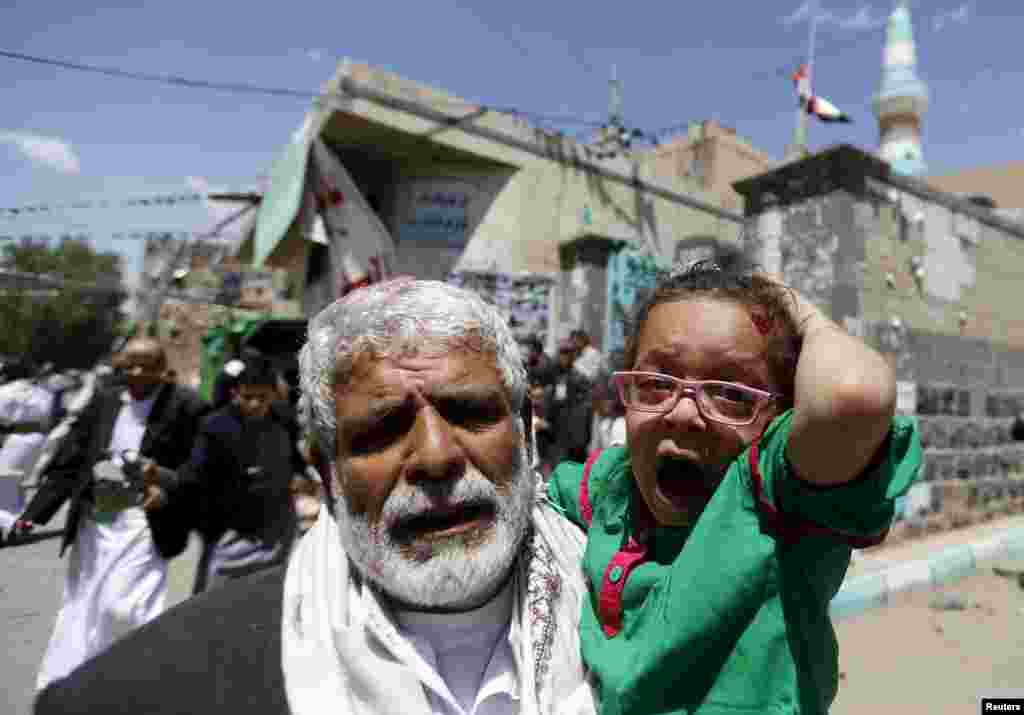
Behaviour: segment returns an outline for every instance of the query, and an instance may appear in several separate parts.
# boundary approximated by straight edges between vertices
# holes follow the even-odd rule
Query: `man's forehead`
[[[350,376],[346,383],[338,385],[336,394],[339,401],[350,398],[363,400],[394,398],[410,392],[418,392],[427,395],[474,391],[481,392],[503,390],[504,386],[493,352],[462,349],[446,350],[425,349],[396,355],[376,355],[362,352],[353,364]]]
[[[240,393],[257,394],[271,393],[276,391],[276,386],[268,384],[240,384],[238,387]]]
[[[130,343],[125,347],[120,356],[122,362],[132,361],[133,362],[150,361],[155,362],[163,359],[163,351],[155,344],[141,342],[139,343]]]

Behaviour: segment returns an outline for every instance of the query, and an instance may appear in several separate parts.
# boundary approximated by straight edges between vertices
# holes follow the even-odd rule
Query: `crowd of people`
[[[319,509],[319,478],[309,472],[302,450],[302,434],[288,388],[271,360],[254,352],[228,363],[217,380],[214,404],[205,403],[194,390],[176,383],[162,344],[151,338],[130,339],[108,365],[86,373],[55,374],[50,364],[32,374],[19,365],[7,373],[11,379],[0,388],[0,406],[8,435],[0,448],[0,457],[9,485],[38,482],[28,504],[10,504],[3,512],[2,537],[8,546],[27,540],[38,525],[46,525],[67,505],[60,555],[68,554],[64,590],[53,633],[38,674],[38,689],[64,676],[126,634],[157,617],[165,610],[168,562],[183,553],[193,532],[201,539],[202,550],[192,592],[196,594],[281,562],[295,537]]]
[[[520,349],[527,371],[529,383],[529,397],[533,411],[536,466],[546,479],[558,464],[566,460],[583,462],[590,453],[607,447],[626,444],[625,410],[611,381],[611,360],[594,347],[586,331],[577,329],[566,339],[559,342],[556,358],[545,353],[541,341],[534,336],[522,341]]]
[[[621,365],[614,365],[578,330],[549,357],[536,339],[518,343],[498,311],[472,292],[440,282],[396,279],[356,290],[312,318],[301,354],[299,399],[284,398],[272,366],[252,354],[225,368],[222,405],[212,408],[162,377],[167,365],[158,343],[131,341],[115,362],[124,383],[98,393],[78,416],[14,531],[45,521],[61,501],[73,500],[64,542],[70,549],[64,604],[39,679],[38,714],[195,712],[416,714],[611,713],[827,712],[838,686],[836,642],[828,611],[855,549],[879,543],[920,466],[921,449],[915,421],[895,415],[895,378],[884,357],[828,319],[803,297],[737,261],[697,264],[664,278],[639,308]],[[180,553],[192,531],[205,543],[195,590],[209,592],[161,615],[167,560]],[[119,472],[131,488],[104,490],[92,475]],[[298,508],[297,494],[312,500],[317,513]]]

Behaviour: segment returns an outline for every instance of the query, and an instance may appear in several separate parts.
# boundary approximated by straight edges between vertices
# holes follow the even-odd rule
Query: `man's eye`
[[[408,415],[399,412],[388,416],[367,427],[356,434],[349,441],[351,454],[362,455],[385,450],[396,442],[410,430],[411,421]]]
[[[475,404],[460,402],[454,402],[449,404],[442,404],[439,410],[442,416],[451,424],[464,427],[483,427],[495,424],[505,417],[505,411],[499,402]]]

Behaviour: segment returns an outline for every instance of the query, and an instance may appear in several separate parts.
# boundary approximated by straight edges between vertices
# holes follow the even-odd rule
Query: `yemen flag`
[[[813,94],[810,89],[810,80],[807,65],[801,65],[797,72],[793,74],[793,80],[797,88],[800,106],[809,114],[816,117],[820,120],[826,122],[851,123],[851,118],[826,99]]]

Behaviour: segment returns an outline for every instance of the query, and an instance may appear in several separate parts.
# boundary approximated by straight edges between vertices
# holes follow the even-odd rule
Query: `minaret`
[[[916,53],[911,19],[906,0],[899,0],[888,22],[883,74],[880,88],[873,101],[873,108],[879,122],[880,138],[879,157],[891,165],[894,171],[906,175],[919,176],[927,172],[921,145],[921,121],[928,108],[928,90],[916,74]]]

